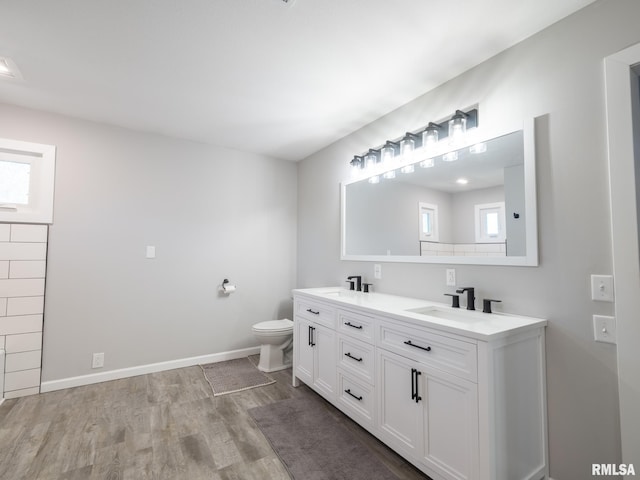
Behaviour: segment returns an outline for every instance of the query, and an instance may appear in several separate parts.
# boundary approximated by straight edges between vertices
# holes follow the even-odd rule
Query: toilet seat
[[[293,322],[288,319],[283,319],[279,320],[273,320],[260,322],[256,324],[252,327],[255,332],[264,333],[284,333],[289,332],[293,330]]]

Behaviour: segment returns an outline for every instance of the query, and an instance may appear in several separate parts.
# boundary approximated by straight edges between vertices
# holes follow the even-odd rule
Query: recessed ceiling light
[[[461,185],[464,185],[468,184],[468,179],[464,178],[458,178],[455,182]]]
[[[6,57],[0,57],[0,77],[17,78],[21,79],[22,77],[16,65],[10,58]]]

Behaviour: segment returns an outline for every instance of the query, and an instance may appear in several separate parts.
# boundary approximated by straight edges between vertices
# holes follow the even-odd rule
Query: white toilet
[[[261,322],[253,325],[252,329],[253,333],[259,340],[261,344],[260,359],[258,369],[265,372],[273,372],[291,367],[291,347],[293,340],[293,330],[294,322],[288,319],[280,319]]]

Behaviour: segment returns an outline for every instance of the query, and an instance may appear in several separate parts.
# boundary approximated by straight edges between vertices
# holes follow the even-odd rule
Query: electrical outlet
[[[446,285],[449,286],[456,286],[456,278],[455,269],[446,269]]]
[[[381,279],[382,277],[382,271],[381,264],[374,264],[374,278],[377,279]]]
[[[104,367],[104,353],[94,353],[93,355],[92,364],[92,368],[97,369],[95,368],[100,368]]]
[[[594,337],[595,341],[616,344],[616,326],[615,317],[598,315],[593,315],[594,333]]]

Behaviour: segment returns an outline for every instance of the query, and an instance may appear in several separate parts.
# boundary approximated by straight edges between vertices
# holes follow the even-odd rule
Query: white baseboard
[[[136,376],[151,373],[169,370],[202,364],[212,363],[239,358],[260,353],[260,346],[249,348],[175,360],[144,365],[86,375],[79,376],[50,381],[42,382],[40,389],[41,393],[49,392],[63,389],[87,385]]]

